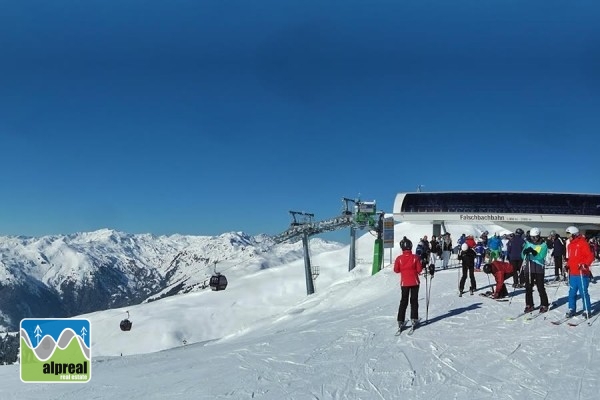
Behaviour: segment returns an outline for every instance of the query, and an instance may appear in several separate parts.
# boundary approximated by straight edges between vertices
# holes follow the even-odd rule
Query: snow
[[[370,275],[374,237],[366,233],[357,242],[358,267],[348,273],[348,247],[312,255],[314,265],[320,265],[320,275],[315,282],[315,294],[306,296],[303,260],[264,269],[253,269],[245,274],[228,271],[229,286],[222,292],[205,291],[176,296],[124,309],[104,311],[85,315],[92,322],[92,379],[86,384],[28,384],[20,382],[18,365],[0,367],[0,398],[5,399],[76,399],[89,398],[164,399],[294,399],[597,399],[600,386],[599,340],[600,322],[574,327],[550,324],[566,312],[567,286],[547,287],[549,299],[557,301],[557,308],[534,320],[506,321],[524,309],[524,289],[517,289],[511,302],[497,302],[477,295],[457,297],[458,268],[437,272],[432,280],[430,306],[426,314],[424,279],[419,293],[420,317],[429,321],[411,336],[394,337],[399,299],[399,279],[389,266],[389,254],[386,248],[385,268],[374,276]],[[406,234],[415,244],[420,235],[430,234],[430,227],[401,223],[396,226],[396,243]],[[492,225],[478,226],[448,226],[455,242],[462,232],[477,235],[485,229],[492,233],[500,228]],[[479,292],[488,290],[495,281],[482,273],[476,273]],[[121,332],[117,324],[130,311],[133,328],[130,332]],[[589,285],[593,306],[597,308],[600,291],[599,285]],[[392,259],[400,252],[397,245],[392,251]],[[548,266],[547,276],[553,275],[553,267]],[[534,292],[534,299],[539,306],[539,297]]]

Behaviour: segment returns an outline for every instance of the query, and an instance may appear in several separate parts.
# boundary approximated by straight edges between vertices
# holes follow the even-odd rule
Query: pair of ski
[[[560,325],[566,322],[568,326],[570,326],[574,327],[586,322],[588,326],[591,326],[592,322],[592,321],[591,317],[585,318],[582,319],[577,321],[573,321],[573,316],[569,317],[565,317],[559,320],[553,321],[550,322],[555,325]],[[597,318],[597,315],[596,317],[593,318]]]
[[[488,292],[484,293],[480,293],[480,296],[488,298],[492,300],[499,301],[497,302],[502,302],[509,301],[509,299],[507,298],[496,298],[492,297],[492,292]]]
[[[546,315],[546,312],[539,312],[536,314],[534,314],[535,309],[531,311],[522,312],[516,316],[507,318],[507,321],[514,321],[522,317],[526,316],[524,320],[529,321],[535,319],[542,315]]]
[[[394,336],[400,336],[403,331],[407,330],[408,327],[407,335],[412,336],[415,330],[419,327],[421,319],[418,319],[416,323],[417,324],[413,324],[410,326],[406,325],[406,323],[401,326],[397,331]]]

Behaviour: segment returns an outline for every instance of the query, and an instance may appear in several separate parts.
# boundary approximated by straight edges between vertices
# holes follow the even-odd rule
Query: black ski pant
[[[562,261],[563,257],[561,256],[554,256],[555,272],[555,277],[558,278],[564,278],[563,274]]]
[[[476,283],[474,270],[474,266],[468,267],[470,266],[464,266],[463,264],[462,269],[462,277],[460,281],[459,290],[461,292],[463,292],[465,283],[467,278],[467,272],[469,275],[471,284],[471,288],[472,290],[476,290]]]
[[[523,262],[523,261],[519,259],[517,260],[510,260],[510,264],[512,265],[513,269],[513,285],[518,285],[519,283],[519,276]]]
[[[411,314],[411,319],[418,319],[418,299],[419,285],[414,286],[401,286],[401,299],[398,312],[397,320],[400,325],[405,321],[406,312],[409,302],[409,297],[410,295]]]
[[[547,295],[544,284],[544,273],[532,273],[530,274],[525,274],[525,290],[526,288],[525,298],[526,306],[534,306],[533,295],[533,285],[535,285],[538,291],[540,299],[540,305],[545,307],[549,306],[548,296]]]

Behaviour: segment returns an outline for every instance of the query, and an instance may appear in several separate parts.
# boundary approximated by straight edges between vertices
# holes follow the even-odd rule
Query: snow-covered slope
[[[431,291],[431,302],[427,313],[424,281],[419,296],[421,318],[428,314],[429,323],[418,329],[413,336],[394,336],[399,295],[398,277],[388,268],[370,277],[373,237],[363,235],[358,242],[359,258],[366,259],[353,272],[347,272],[347,248],[316,255],[322,271],[316,282],[316,294],[306,297],[301,263],[296,261],[284,266],[256,271],[234,279],[226,291],[186,294],[130,308],[134,325],[131,332],[119,332],[118,325],[123,309],[89,314],[93,330],[92,382],[85,384],[24,384],[19,381],[19,365],[0,367],[0,394],[3,399],[80,399],[82,395],[97,398],[157,399],[162,398],[200,399],[362,399],[596,399],[600,388],[600,365],[598,361],[600,323],[594,319],[592,326],[556,326],[550,323],[565,312],[566,286],[548,287],[548,295],[558,305],[545,316],[529,321],[523,318],[510,322],[506,319],[519,314],[524,306],[523,289],[516,290],[511,302],[498,302],[475,295],[460,298],[455,294],[459,269],[439,270],[427,286]],[[399,224],[396,235],[406,235],[414,241],[421,235],[417,227]],[[600,285],[590,285],[592,301],[596,307],[600,296]],[[486,275],[477,273],[478,287],[483,291],[490,283]]]

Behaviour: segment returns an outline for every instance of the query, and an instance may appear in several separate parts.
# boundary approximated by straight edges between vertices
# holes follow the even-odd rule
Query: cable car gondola
[[[129,319],[129,313],[127,310],[127,318],[121,321],[120,324],[120,329],[123,331],[130,331],[132,327],[132,323]]]
[[[228,284],[227,280],[225,276],[217,272],[212,276],[211,276],[210,280],[209,285],[213,291],[225,290]]]

